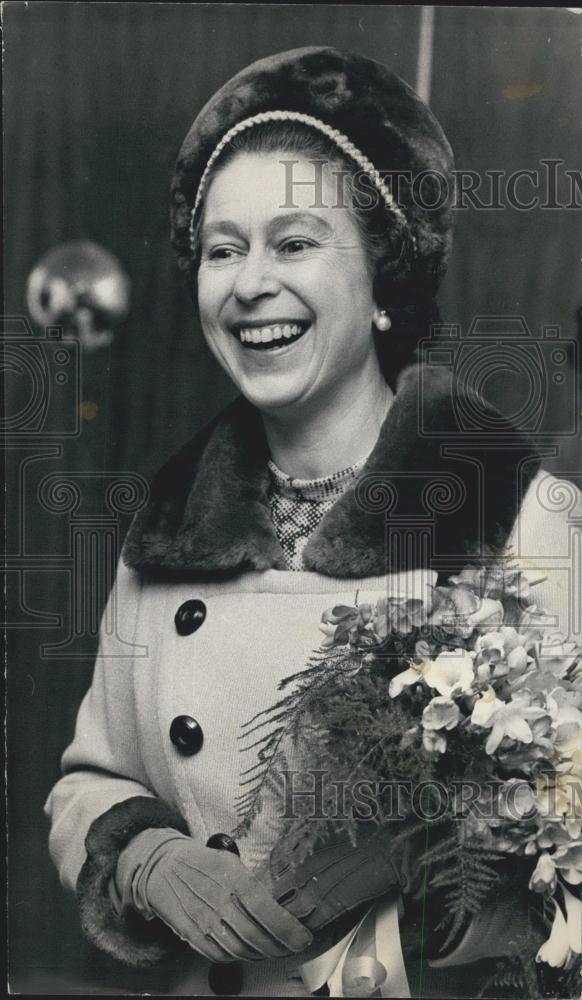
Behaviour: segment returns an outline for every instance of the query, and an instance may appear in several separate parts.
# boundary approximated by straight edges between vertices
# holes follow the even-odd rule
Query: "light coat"
[[[429,565],[395,565],[386,549],[386,507],[353,490],[339,500],[320,525],[305,550],[306,572],[287,571],[267,512],[264,471],[264,442],[256,435],[249,445],[249,427],[259,427],[249,405],[237,403],[166,468],[153,486],[151,503],[132,527],[104,618],[93,683],[79,710],[74,740],[63,756],[63,772],[45,806],[52,823],[49,845],[63,884],[79,894],[82,926],[95,943],[124,961],[142,965],[160,960],[168,945],[136,922],[115,916],[107,890],[120,849],[140,830],[150,826],[177,826],[203,844],[214,832],[230,833],[237,825],[236,803],[242,770],[255,762],[240,740],[241,724],[276,701],[280,679],[299,670],[322,639],[318,627],[323,610],[337,603],[352,604],[403,591],[422,597],[440,572],[470,560],[455,543],[455,524],[467,540],[482,486],[464,477],[466,513],[456,500],[434,515],[436,547]],[[496,456],[497,495],[488,492],[489,508],[479,520],[479,547],[505,542],[529,569],[542,568],[548,579],[538,587],[539,603],[558,616],[557,627],[568,628],[573,581],[568,559],[582,498],[572,485],[541,471],[535,457],[518,438],[521,475],[510,474],[516,463]],[[416,468],[410,464],[417,444],[406,421],[417,427],[417,386],[409,372],[401,382],[378,443],[361,476],[377,474],[385,489],[396,482],[409,510],[419,499],[418,472],[447,471],[451,464],[429,439],[420,441]],[[322,948],[321,941],[299,957],[244,965],[243,996],[308,995],[292,969]],[[242,861],[253,869],[265,862],[277,832],[276,804],[271,801],[239,844]],[[167,992],[210,996],[207,961],[191,952],[184,952]],[[204,742],[195,756],[181,756],[168,735],[173,718],[191,715],[202,727]],[[201,626],[189,636],[178,635],[174,616],[185,600],[203,600],[207,614]],[[435,386],[432,414],[448,412],[441,381]],[[446,995],[456,996],[455,987],[450,971]]]

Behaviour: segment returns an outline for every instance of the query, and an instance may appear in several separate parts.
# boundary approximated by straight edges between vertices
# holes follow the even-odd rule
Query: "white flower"
[[[498,794],[498,806],[500,816],[515,821],[520,821],[537,813],[538,804],[533,791],[528,782],[519,778],[509,778],[500,788]]]
[[[496,711],[500,701],[497,697],[495,690],[490,686],[478,699],[474,706],[471,717],[472,724],[478,726],[486,728],[489,724],[491,717]]]
[[[560,817],[559,821],[554,817],[542,817],[542,829],[537,835],[537,844],[540,849],[548,849],[554,847],[570,847],[573,840],[577,840],[580,834],[575,830],[569,831],[568,824],[563,822]]]
[[[431,701],[424,709],[422,719],[422,725],[425,730],[438,730],[445,729],[449,730],[455,728],[460,718],[460,710],[457,704],[450,699],[442,696],[436,696]]]
[[[537,962],[545,962],[553,967],[562,967],[566,965],[572,953],[580,954],[582,949],[582,903],[571,894],[566,888],[562,886],[567,917],[563,915],[561,907],[556,903],[554,919],[549,939],[539,949],[536,958]]]
[[[540,668],[554,673],[556,677],[563,677],[570,668],[576,663],[577,655],[577,646],[575,642],[567,642],[559,632],[554,632],[542,638],[539,654]]]
[[[523,646],[518,645],[509,652],[507,656],[507,663],[510,671],[521,671],[525,669],[530,659],[527,654]]]
[[[534,737],[528,721],[541,718],[546,714],[544,710],[531,705],[531,698],[525,691],[515,695],[512,701],[505,703],[489,688],[478,700],[473,709],[471,720],[472,724],[486,728],[491,728],[492,732],[487,740],[485,749],[487,754],[494,754],[502,741],[506,737],[522,743],[528,744],[533,742]]]
[[[555,765],[553,770],[548,772],[540,772],[536,777],[536,793],[541,813],[553,819],[560,818],[567,822],[573,820],[574,830],[582,819],[582,778],[577,761],[566,759]]]
[[[403,688],[423,681],[430,687],[438,691],[439,695],[449,698],[457,694],[462,694],[470,691],[475,677],[472,657],[462,649],[440,653],[435,660],[427,660],[417,664],[412,663],[408,669],[396,675],[390,682],[389,691],[390,697],[395,698],[402,692]]]
[[[543,852],[539,857],[534,871],[529,882],[529,889],[535,892],[542,893],[548,892],[553,894],[557,885],[557,876],[555,863],[552,858],[547,852]]]
[[[560,725],[556,733],[555,744],[557,752],[562,760],[573,762],[575,766],[575,770],[579,773],[582,781],[582,742],[580,730],[578,725],[567,725]]]
[[[390,681],[389,690],[389,695],[392,699],[398,697],[406,686],[410,686],[421,681],[422,681],[424,664],[414,665],[413,663],[408,669],[398,674]]]
[[[563,877],[570,885],[580,885],[582,882],[582,840],[569,845],[565,844],[556,848],[554,855],[555,863],[556,867],[562,871]]]
[[[461,649],[440,653],[436,659],[427,663],[423,670],[423,677],[427,685],[437,690],[439,695],[449,698],[458,693],[466,693],[471,690],[473,682],[475,678],[473,660],[467,652]]]
[[[552,719],[552,725],[557,730],[559,740],[563,739],[572,734],[579,741],[578,746],[582,746],[582,712],[573,704],[567,701],[563,689],[557,688],[545,699]]]
[[[423,745],[424,749],[430,752],[435,752],[443,754],[446,752],[447,746],[446,736],[442,733],[431,730],[423,730]]]
[[[559,906],[556,902],[555,907],[555,913],[550,936],[539,949],[536,956],[536,961],[545,963],[553,967],[561,967],[566,964],[571,954],[567,938],[566,921]]]
[[[333,646],[337,626],[322,621],[318,626],[319,630],[323,633],[325,637],[320,644],[322,648],[328,648]]]
[[[423,737],[423,746],[427,751],[445,754],[447,747],[447,740],[442,730],[449,730],[455,728],[461,716],[460,710],[457,704],[448,698],[441,696],[435,696],[425,708],[422,715]]]
[[[472,626],[488,624],[489,626],[499,625],[503,622],[504,610],[501,601],[486,597],[481,599],[479,608],[468,616],[467,620],[468,624]]]
[[[477,652],[479,662],[487,662],[493,664],[497,663],[503,656],[505,651],[505,641],[501,630],[489,632],[478,637],[475,644],[475,651]]]
[[[475,644],[477,672],[480,679],[488,680],[491,675],[491,668],[493,668],[493,676],[497,678],[506,675],[511,671],[520,673],[524,671],[531,660],[525,649],[520,643],[520,638],[516,630],[511,627],[504,626],[495,631],[488,632],[478,637]]]
[[[573,840],[578,840],[582,835],[582,820],[565,818],[564,825],[569,836]]]
[[[504,646],[506,654],[508,654],[515,648],[521,645],[521,639],[516,629],[511,626],[502,626],[499,630],[504,639]]]

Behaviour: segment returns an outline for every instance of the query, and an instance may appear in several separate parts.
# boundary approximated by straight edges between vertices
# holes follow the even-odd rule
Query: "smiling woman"
[[[335,207],[331,165],[323,168],[323,207],[313,208],[313,164],[303,157],[294,162],[299,210],[281,208],[285,201],[285,174],[280,151],[269,154],[239,154],[215,174],[207,189],[201,226],[201,254],[198,275],[198,301],[203,329],[209,346],[244,396],[262,411],[268,435],[274,425],[273,459],[285,469],[287,458],[281,436],[286,428],[307,413],[317,417],[319,432],[328,439],[328,455],[325,465],[307,467],[311,457],[306,452],[304,468],[292,470],[304,476],[333,473],[343,448],[344,465],[366,456],[373,446],[392,395],[381,373],[372,335],[374,316],[379,320],[379,309],[373,298],[370,264],[356,222],[348,209]],[[345,422],[354,419],[354,405],[366,430],[346,450]]]
[[[412,178],[424,171],[449,177],[453,166],[450,146],[433,115],[405,83],[381,65],[350,53],[316,48],[285,52],[252,65],[226,84],[199,113],[180,151],[172,191],[172,239],[212,352],[241,395],[161,470],[128,535],[113,595],[139,649],[147,648],[150,663],[119,667],[119,642],[104,626],[93,684],[80,709],[75,738],[63,757],[63,775],[48,799],[52,851],[64,884],[77,891],[84,931],[103,951],[137,966],[180,955],[179,974],[167,991],[183,995],[300,996],[335,991],[408,996],[407,974],[424,978],[424,996],[466,996],[482,990],[486,970],[466,963],[514,955],[500,930],[510,890],[486,898],[485,916],[470,922],[467,935],[440,948],[436,897],[424,886],[429,907],[417,908],[423,850],[405,863],[390,838],[334,843],[302,864],[267,868],[282,819],[273,798],[250,828],[237,823],[248,775],[241,757],[241,727],[268,711],[284,678],[304,670],[318,644],[318,622],[359,618],[354,594],[385,609],[410,599],[416,607],[430,604],[436,586],[472,562],[494,567],[508,553],[534,567],[568,544],[568,513],[580,499],[572,487],[547,477],[525,435],[441,365],[424,364],[420,344],[438,315],[434,299],[451,247],[451,209],[442,202],[431,211],[412,198]],[[576,631],[565,577],[547,572],[538,592],[553,629]],[[363,949],[344,982],[338,972],[338,944]],[[370,905],[377,937],[360,934],[362,915]],[[465,412],[470,412],[477,431],[460,435]],[[411,175],[392,195],[390,175]],[[409,670],[435,684],[435,671]],[[529,927],[527,906],[513,917]],[[516,628],[523,609],[513,600]],[[467,695],[451,683],[450,698]],[[481,919],[495,929],[483,937]],[[464,621],[467,637],[479,628]],[[460,713],[447,704],[448,721]]]
[[[372,293],[378,306],[371,332],[385,381],[393,387],[399,371],[412,357],[418,340],[438,317],[433,296],[441,274],[441,269],[427,270],[424,282],[416,280],[413,295],[407,294],[405,286],[412,259],[411,235],[399,216],[390,211],[392,205],[371,183],[369,175],[330,138],[304,123],[291,120],[262,122],[237,134],[223,148],[206,174],[205,187],[236,158],[240,177],[231,182],[231,193],[241,212],[248,199],[271,193],[271,225],[278,240],[278,256],[309,258],[309,249],[328,248],[328,257],[336,249],[338,256],[330,265],[340,269],[354,243],[364,250],[364,265],[372,282]],[[203,218],[205,236],[214,235],[208,220],[208,198],[200,197],[191,227],[192,264],[200,264],[203,245],[201,235]],[[235,246],[210,250],[223,259],[238,250]],[[244,158],[253,157],[255,162],[243,169]],[[369,339],[370,325],[364,321],[365,335]],[[379,335],[387,330],[387,323],[391,331],[389,338]],[[245,191],[244,204],[240,199],[240,191]],[[246,342],[259,343],[257,336]],[[257,156],[263,162],[256,168]],[[356,322],[362,327],[362,314]],[[287,336],[282,329],[280,338]]]

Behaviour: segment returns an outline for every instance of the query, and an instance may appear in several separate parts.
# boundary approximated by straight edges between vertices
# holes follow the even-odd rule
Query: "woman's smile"
[[[252,323],[246,322],[234,324],[233,333],[243,347],[256,351],[281,351],[292,346],[305,335],[311,326],[311,322],[302,320],[297,321],[286,319],[279,319],[275,320]]]

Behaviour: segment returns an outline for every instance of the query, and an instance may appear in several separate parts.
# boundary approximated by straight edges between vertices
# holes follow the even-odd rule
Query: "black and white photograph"
[[[314,3],[6,2],[2,3],[4,164],[3,457],[6,479],[5,578],[7,990],[8,994],[582,1000],[582,8]]]

